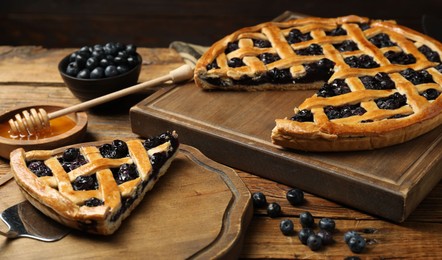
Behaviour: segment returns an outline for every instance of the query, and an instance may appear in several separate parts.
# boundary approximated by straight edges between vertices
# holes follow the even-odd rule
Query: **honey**
[[[68,131],[73,128],[76,124],[74,120],[73,120],[68,116],[60,116],[62,117],[55,118],[50,120],[50,129],[46,130],[27,136],[21,136],[11,135],[10,131],[10,127],[8,121],[5,121],[0,124],[0,136],[6,138],[18,140],[36,140],[53,137],[64,133]]]

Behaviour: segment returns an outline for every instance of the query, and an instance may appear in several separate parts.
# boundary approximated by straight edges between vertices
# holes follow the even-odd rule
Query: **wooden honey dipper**
[[[50,120],[70,113],[86,110],[87,109],[124,96],[135,93],[145,88],[156,86],[170,80],[174,83],[176,83],[191,79],[193,75],[193,70],[191,66],[187,64],[185,64],[169,72],[168,74],[115,92],[68,107],[48,114],[45,110],[41,108],[37,109],[33,108],[28,111],[24,110],[21,114],[16,114],[14,119],[9,119],[10,133],[13,135],[27,136],[35,134],[50,127]]]

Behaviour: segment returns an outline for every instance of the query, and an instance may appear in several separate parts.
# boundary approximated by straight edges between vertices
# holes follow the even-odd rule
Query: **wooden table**
[[[283,211],[283,216],[276,218],[269,218],[264,209],[254,210],[255,214],[248,228],[240,257],[245,259],[268,258],[286,259],[301,258],[336,258],[341,259],[353,255],[343,241],[343,234],[348,230],[355,230],[362,232],[368,243],[366,250],[357,256],[364,258],[400,258],[421,259],[426,257],[434,259],[442,257],[442,183],[438,184],[428,196],[409,217],[405,222],[400,224],[392,223],[319,197],[306,192],[305,203],[298,207],[291,206],[285,198],[286,192],[291,188],[238,170],[238,174],[252,193],[259,191],[265,193],[269,202],[279,202]],[[57,71],[57,62],[74,49],[45,49],[33,46],[22,46],[18,47],[0,46],[0,112],[17,106],[32,104],[38,100],[69,104],[75,104],[79,102],[67,89]],[[279,224],[282,219],[289,218],[295,222],[295,230],[301,229],[298,220],[299,213],[309,211],[314,215],[316,223],[322,217],[333,218],[336,222],[335,243],[316,252],[301,244],[296,236],[283,236],[279,229]],[[106,113],[102,111],[88,111],[89,121],[87,136],[84,141],[109,140],[121,138],[137,137],[131,131],[128,114],[128,108],[136,104],[137,100],[132,104],[125,104],[119,109]],[[181,57],[174,51],[169,49],[152,49],[140,48],[139,52],[143,57],[144,63],[139,81],[144,81],[182,65]],[[6,174],[9,170],[8,160],[0,159],[0,176]],[[150,93],[141,93],[140,98],[147,97]]]

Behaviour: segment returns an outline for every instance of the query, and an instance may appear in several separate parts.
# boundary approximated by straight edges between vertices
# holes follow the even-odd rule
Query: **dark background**
[[[169,43],[175,40],[185,41],[198,44],[209,45],[223,36],[245,26],[249,26],[271,20],[287,10],[323,17],[332,17],[353,14],[379,19],[393,19],[416,30],[422,31],[421,22],[423,15],[441,16],[442,0],[398,1],[359,1],[307,0],[303,1],[293,0],[225,0],[221,1],[201,0],[128,0],[124,1],[102,0],[0,0],[0,45],[40,45],[47,48],[72,47],[117,41],[124,43],[133,43],[141,47],[168,47]]]

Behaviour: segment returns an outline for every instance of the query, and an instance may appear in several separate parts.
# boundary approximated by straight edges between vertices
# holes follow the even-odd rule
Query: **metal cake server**
[[[51,242],[59,240],[65,236],[70,232],[70,229],[56,222],[43,214],[27,201],[25,201],[10,207],[1,213],[0,217],[9,228],[9,232],[4,232],[0,231],[0,234],[10,239],[25,237],[47,242]]]

